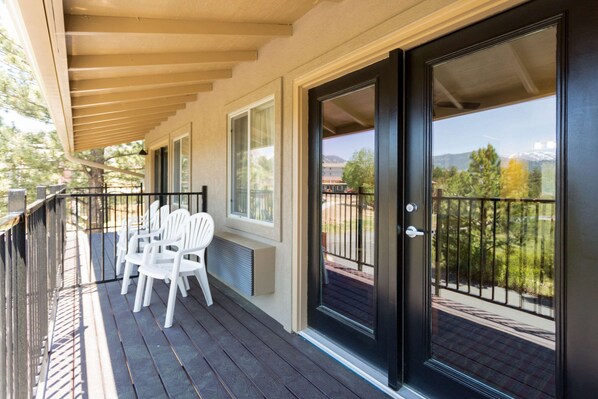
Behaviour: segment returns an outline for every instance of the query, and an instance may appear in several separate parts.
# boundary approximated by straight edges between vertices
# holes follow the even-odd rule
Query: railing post
[[[358,208],[357,231],[357,262],[358,270],[362,272],[363,266],[363,209],[364,205],[363,200],[363,191],[362,187],[358,187]]]
[[[15,362],[14,366],[15,382],[15,397],[24,398],[30,396],[31,391],[28,381],[28,363],[27,354],[29,353],[28,332],[27,289],[26,226],[26,191],[21,189],[11,189],[8,193],[8,211],[16,216],[21,213],[21,219],[13,228],[12,244],[13,248],[14,270],[15,276],[13,280],[14,284],[13,288],[15,305],[15,331],[13,336],[16,344],[13,348],[15,352]]]
[[[207,204],[208,198],[208,187],[207,185],[203,185],[202,188],[202,212],[207,212],[208,210],[208,202]]]

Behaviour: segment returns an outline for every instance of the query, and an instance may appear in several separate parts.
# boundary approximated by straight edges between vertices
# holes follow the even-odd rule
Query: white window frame
[[[226,213],[225,226],[231,229],[245,232],[254,235],[280,242],[282,238],[281,231],[281,195],[282,183],[281,179],[282,171],[281,141],[282,133],[282,78],[277,78],[276,80],[230,103],[225,106],[227,127],[227,180]],[[274,153],[273,187],[272,210],[272,222],[259,221],[245,216],[238,215],[232,212],[233,164],[231,123],[232,119],[246,112],[250,114],[251,109],[255,108],[272,100],[274,104],[274,135],[273,139]],[[248,125],[250,122],[248,115]]]

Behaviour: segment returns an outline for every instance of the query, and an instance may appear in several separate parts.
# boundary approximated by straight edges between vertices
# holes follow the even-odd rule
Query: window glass
[[[273,223],[274,164],[274,133],[275,129],[274,108],[274,100],[269,101],[251,108],[231,118],[231,214],[245,218],[268,223]]]
[[[173,191],[179,193],[190,192],[190,140],[189,136],[184,136],[184,137],[174,140],[173,145],[174,154],[173,165]],[[174,202],[179,204],[186,208],[188,199],[186,196],[175,196]]]

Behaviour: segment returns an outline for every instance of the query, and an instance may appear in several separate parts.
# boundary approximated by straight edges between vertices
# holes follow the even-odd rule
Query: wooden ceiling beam
[[[71,36],[80,35],[113,34],[180,34],[203,35],[227,35],[250,36],[285,37],[292,36],[293,30],[292,25],[286,24],[254,23],[247,23],[223,21],[208,21],[126,17],[98,16],[72,15],[65,15],[66,34]]]
[[[217,63],[233,63],[257,60],[258,53],[254,50],[247,51],[215,51],[178,53],[126,54],[100,55],[89,55],[69,56],[69,72],[91,70],[97,70],[113,68],[134,68],[142,66],[167,65],[194,64]]]
[[[75,151],[82,151],[94,149],[98,148],[102,148],[111,146],[126,143],[130,143],[136,141],[143,140],[145,134],[138,136],[133,136],[129,137],[121,136],[115,138],[109,141],[103,142],[97,142],[99,141],[91,142],[87,142],[75,143]]]
[[[359,114],[357,110],[350,109],[349,105],[344,103],[340,100],[336,98],[329,100],[329,104],[356,122],[364,127],[374,127],[374,122],[365,116]]]
[[[100,115],[96,116],[91,116],[88,118],[99,118],[93,121],[85,121],[85,118],[73,119],[73,127],[77,130],[76,128],[79,127],[83,128],[115,125],[121,123],[138,122],[142,122],[150,118],[168,118],[177,113],[175,109],[175,111],[168,111],[168,110],[164,112],[146,112],[145,114],[138,116],[127,116],[123,118],[105,118]]]
[[[207,92],[212,90],[212,83],[203,83],[199,84],[187,85],[145,90],[138,90],[119,93],[104,94],[72,98],[71,105],[74,109],[114,103],[128,102],[158,98],[172,97],[182,95],[203,92]]]
[[[173,116],[179,110],[185,108],[185,104],[176,104],[167,106],[142,109],[130,110],[92,116],[86,116],[73,118],[73,126],[90,125],[107,122],[124,120],[136,117],[143,117],[153,115]]]
[[[111,141],[116,138],[123,137],[128,138],[134,136],[140,136],[145,134],[152,129],[149,128],[140,129],[127,133],[111,133],[100,136],[97,135],[93,136],[75,136],[75,142],[100,142]]]
[[[192,72],[171,74],[134,76],[117,78],[108,78],[70,81],[70,87],[71,93],[89,94],[100,93],[103,91],[117,89],[134,89],[139,87],[172,84],[194,83],[232,78],[232,69],[224,69],[222,70],[213,70]]]
[[[143,118],[136,118],[132,120],[128,120],[117,122],[113,122],[110,124],[104,124],[97,126],[82,126],[74,127],[75,134],[86,132],[91,132],[98,131],[104,129],[110,129],[132,127],[138,126],[142,124],[156,123],[157,124],[167,120],[167,117],[147,117]]]
[[[148,115],[137,117],[131,117],[123,119],[111,120],[103,121],[90,124],[74,125],[74,130],[75,132],[106,127],[136,123],[141,123],[145,121],[152,120],[165,120],[173,114],[171,111],[167,113],[163,113],[152,115]]]
[[[159,124],[157,123],[149,123],[145,124],[139,124],[136,126],[113,128],[115,129],[106,129],[98,131],[88,132],[74,133],[75,140],[83,138],[90,138],[99,139],[105,136],[112,136],[120,134],[136,133],[142,131],[149,130],[153,128]]]
[[[73,109],[72,113],[74,118],[96,115],[107,114],[125,111],[159,107],[171,105],[184,104],[197,99],[197,95],[193,94],[194,95],[187,95],[147,100],[137,101],[126,103],[119,103],[103,105],[80,109]]]

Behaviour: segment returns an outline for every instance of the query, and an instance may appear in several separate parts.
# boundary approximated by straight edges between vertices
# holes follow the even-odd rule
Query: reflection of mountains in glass
[[[513,154],[507,157],[501,155],[501,163],[503,167],[508,164],[509,160],[513,159],[521,161],[527,164],[530,171],[531,170],[541,168],[544,163],[556,163],[556,154],[552,151],[532,151],[530,152],[524,152]],[[465,152],[467,153],[451,154],[445,154],[433,156],[433,165],[438,167],[447,168],[455,167],[459,171],[467,170],[471,159],[471,152]]]

